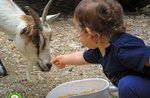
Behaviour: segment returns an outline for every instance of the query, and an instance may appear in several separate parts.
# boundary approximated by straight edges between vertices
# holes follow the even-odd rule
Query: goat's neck
[[[24,21],[22,19],[22,15],[25,15],[24,12],[19,9],[12,1],[13,0],[0,0],[0,30],[8,34],[10,38],[14,40],[15,37],[18,30],[18,26],[22,25],[23,23],[24,25]]]

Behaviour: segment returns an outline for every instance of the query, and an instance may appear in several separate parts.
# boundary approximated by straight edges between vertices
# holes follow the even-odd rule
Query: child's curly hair
[[[99,35],[103,35],[112,36],[118,34],[119,34],[125,31],[124,22],[123,24],[123,19],[124,13],[122,8],[120,4],[115,0],[82,0],[78,5],[75,10],[74,14],[74,18],[75,20],[84,31],[86,27],[90,28],[91,30],[99,33]]]

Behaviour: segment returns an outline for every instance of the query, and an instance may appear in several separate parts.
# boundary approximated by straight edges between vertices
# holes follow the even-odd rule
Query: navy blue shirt
[[[147,67],[145,66],[146,62],[150,56],[150,48],[147,47],[142,40],[136,37],[126,33],[122,33],[122,34],[111,39],[110,44],[105,50],[105,56],[103,57],[100,52],[98,48],[96,49],[90,49],[84,52],[83,56],[86,61],[93,64],[102,64],[104,74],[105,74],[115,86],[118,86],[119,80],[123,77],[127,75],[137,75],[145,78],[150,79],[150,67]]]

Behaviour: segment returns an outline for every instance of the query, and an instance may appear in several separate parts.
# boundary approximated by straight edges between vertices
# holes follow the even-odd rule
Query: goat
[[[48,10],[52,2],[52,0],[49,1],[46,6],[44,10],[41,19],[38,15],[33,9],[28,6],[25,7],[30,14],[31,15],[27,15],[12,1],[14,0],[0,0],[0,29],[1,31],[6,33],[11,39],[15,41],[16,46],[18,49],[25,57],[28,61],[28,65],[26,67],[26,77],[28,81],[31,81],[32,80],[31,75],[32,68],[34,65],[38,65],[41,70],[46,72],[50,70],[52,65],[50,62],[51,58],[50,57],[50,46],[49,46],[51,35],[52,35],[50,26],[49,26],[48,22],[58,17],[60,13],[52,15],[48,15],[47,17]],[[7,73],[2,63],[1,64],[0,71],[1,75],[6,75]]]

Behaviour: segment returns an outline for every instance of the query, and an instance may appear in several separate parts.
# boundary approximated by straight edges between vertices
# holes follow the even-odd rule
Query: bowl
[[[64,83],[59,85],[49,92],[47,96],[45,97],[48,98],[59,98],[59,96],[63,96],[74,93],[78,94],[80,95],[71,96],[66,98],[107,98],[109,97],[109,93],[112,91],[117,91],[117,88],[113,87],[109,87],[109,82],[107,80],[100,78],[88,78],[90,79],[77,80]],[[86,91],[91,91],[93,89],[97,89],[99,90],[94,92],[82,94],[79,93]]]

